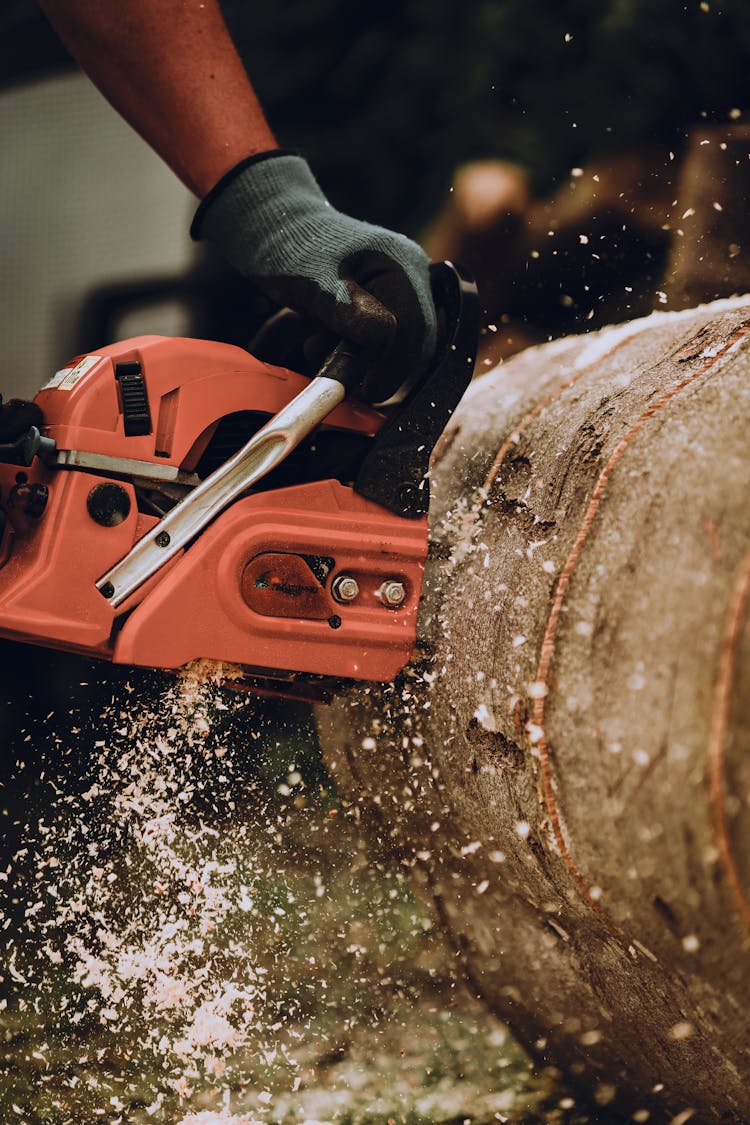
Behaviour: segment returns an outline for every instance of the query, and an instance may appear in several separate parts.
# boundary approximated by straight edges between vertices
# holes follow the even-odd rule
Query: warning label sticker
[[[67,391],[71,390],[83,376],[104,358],[98,355],[87,355],[80,359],[74,366],[61,369],[55,373],[42,389],[56,389]]]

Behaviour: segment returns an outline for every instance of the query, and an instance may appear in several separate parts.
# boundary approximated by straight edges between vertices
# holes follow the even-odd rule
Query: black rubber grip
[[[348,341],[342,340],[324,362],[316,377],[324,377],[333,379],[340,383],[348,390],[352,390],[357,384],[363,375],[365,366],[365,352],[360,346]]]

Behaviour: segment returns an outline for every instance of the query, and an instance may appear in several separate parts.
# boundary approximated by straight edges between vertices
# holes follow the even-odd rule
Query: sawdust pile
[[[202,667],[179,680],[130,678],[106,689],[110,703],[88,714],[91,686],[82,683],[83,712],[73,707],[67,731],[58,713],[34,723],[16,767],[39,786],[38,801],[26,801],[20,844],[0,875],[0,924],[7,946],[0,977],[9,999],[0,1001],[0,1120],[27,1125],[262,1125],[310,1125],[381,1120],[503,1119],[523,1088],[525,1109],[548,1096],[503,1026],[456,987],[455,962],[409,891],[406,870],[371,857],[355,809],[342,806],[299,724],[283,727],[288,706],[275,709],[216,686],[224,670]]]
[[[153,712],[135,695],[102,716],[92,782],[79,794],[62,793],[32,830],[33,838],[15,859],[29,865],[37,896],[24,910],[25,942],[12,945],[7,963],[13,982],[29,986],[21,1002],[85,1044],[93,1022],[114,1033],[106,1050],[149,1052],[160,1060],[162,1084],[145,1108],[148,1115],[162,1121],[162,1101],[170,1091],[187,1100],[197,1087],[227,1092],[233,1056],[247,1046],[293,1073],[296,1065],[277,1035],[288,1013],[279,1013],[268,993],[268,940],[279,933],[278,919],[286,913],[278,895],[269,894],[269,840],[260,849],[252,838],[258,827],[242,817],[243,799],[258,805],[257,791],[250,794],[241,756],[211,737],[212,719],[224,709],[245,706],[245,699],[216,691],[221,668],[193,669],[165,690]],[[80,1091],[88,1110],[117,1123],[129,1097],[103,1080],[99,1089]],[[221,1117],[207,1111],[186,1122],[230,1121],[242,1125],[251,1119],[230,1117],[227,1102]],[[283,955],[283,941],[271,956]],[[273,819],[265,830],[274,837]]]

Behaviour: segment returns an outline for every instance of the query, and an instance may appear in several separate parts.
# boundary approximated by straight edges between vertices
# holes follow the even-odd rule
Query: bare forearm
[[[275,147],[276,142],[227,31],[216,0],[76,0],[39,0],[40,5],[72,54],[111,103],[123,115],[195,194],[202,197],[231,168],[246,157]]]

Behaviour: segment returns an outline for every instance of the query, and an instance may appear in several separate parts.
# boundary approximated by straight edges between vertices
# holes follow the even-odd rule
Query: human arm
[[[277,148],[276,141],[229,35],[216,0],[75,0],[38,0],[41,8],[71,53],[110,102],[197,196],[203,197],[236,163],[253,154]]]
[[[67,46],[113,105],[203,201],[193,224],[193,237],[209,239],[237,269],[281,305],[289,305],[333,334],[353,341],[379,357],[377,377],[365,377],[365,394],[379,402],[428,364],[434,350],[436,329],[426,256],[418,245],[403,236],[344,215],[331,207],[301,156],[280,152],[224,23],[217,0],[65,0],[40,0],[41,6]]]

